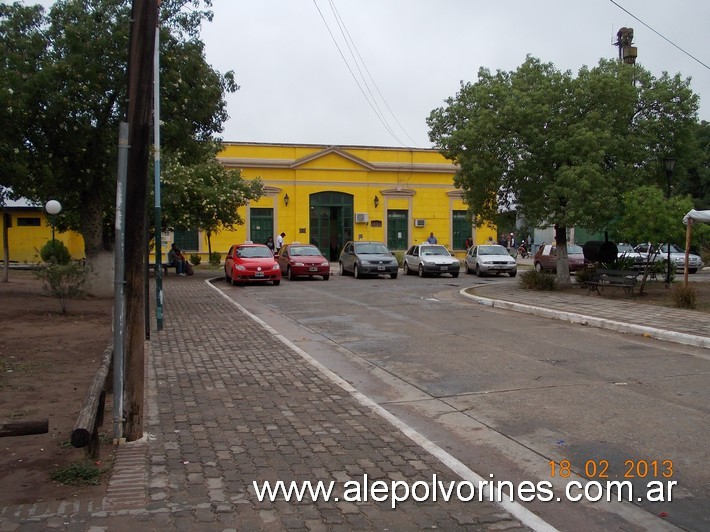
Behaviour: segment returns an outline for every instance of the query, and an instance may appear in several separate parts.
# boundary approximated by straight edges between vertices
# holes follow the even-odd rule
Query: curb
[[[656,339],[679,344],[705,348],[710,348],[710,338],[672,331],[658,329],[645,326],[626,323],[585,315],[507,301],[488,298],[471,294],[466,291],[471,287],[459,291],[459,294],[466,298],[487,306],[545,317],[604,329]]]

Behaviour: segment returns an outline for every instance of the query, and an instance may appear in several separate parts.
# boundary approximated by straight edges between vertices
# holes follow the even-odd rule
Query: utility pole
[[[124,433],[128,442],[142,438],[144,407],[143,401],[144,385],[144,349],[145,327],[144,309],[145,297],[144,289],[146,270],[146,209],[149,154],[155,30],[158,19],[158,4],[156,0],[133,0],[132,7],[128,75],[128,94],[129,152],[127,167],[126,208],[127,216],[125,222],[126,327],[125,342],[126,349],[124,402],[126,427]]]

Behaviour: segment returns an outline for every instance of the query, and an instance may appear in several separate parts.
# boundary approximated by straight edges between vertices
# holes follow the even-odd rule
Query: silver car
[[[429,244],[413,245],[408,249],[403,258],[403,270],[406,275],[417,274],[421,277],[428,275],[439,275],[443,273],[448,273],[454,278],[458,277],[460,269],[460,261],[451,255],[449,251],[443,245]]]
[[[353,274],[356,279],[368,275],[388,274],[392,279],[396,279],[398,274],[398,264],[396,260],[388,249],[383,243],[374,241],[352,241],[346,243],[340,255],[339,260],[340,274],[345,275],[349,273]]]
[[[664,243],[657,246],[652,246],[648,244],[641,244],[635,249],[649,260],[656,262],[666,262],[668,258],[668,246]],[[670,244],[670,259],[677,270],[684,270],[685,266],[685,251],[673,244]],[[688,258],[688,272],[692,274],[703,268],[703,263],[701,257],[691,253]]]
[[[495,274],[506,273],[511,277],[517,276],[517,264],[506,248],[500,245],[480,245],[471,247],[468,251],[465,260],[465,269],[467,274],[474,273],[479,276],[490,274]]]

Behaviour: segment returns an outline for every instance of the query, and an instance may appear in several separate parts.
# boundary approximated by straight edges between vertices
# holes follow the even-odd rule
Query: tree
[[[441,153],[461,166],[454,183],[460,187],[477,223],[493,219],[498,211],[515,208],[530,224],[556,226],[558,286],[568,285],[570,281],[566,249],[566,228],[577,225],[601,230],[619,213],[620,205],[618,199],[620,191],[643,182],[651,176],[656,179],[663,154],[674,152],[681,166],[689,161],[682,142],[691,137],[699,100],[679,76],[655,78],[638,66],[634,72],[636,84],[630,82],[630,66],[603,60],[594,69],[582,68],[576,77],[530,56],[516,71],[492,74],[486,69],[480,69],[477,83],[463,83],[455,97],[447,98],[445,107],[433,110],[427,120],[430,139]]]
[[[64,212],[57,228],[77,230],[84,237],[86,258],[96,272],[108,272],[101,281],[108,292],[112,286],[112,258],[118,127],[126,113],[127,67],[131,0],[58,0],[47,14],[38,6],[26,7],[19,3],[0,6],[0,52],[3,59],[0,83],[3,123],[12,127],[0,133],[0,184],[11,187],[15,196],[24,196],[41,203],[52,197],[62,202]],[[205,63],[204,46],[197,37],[202,20],[211,18],[211,12],[199,10],[200,6],[211,7],[211,0],[164,0],[161,4],[161,80],[161,108],[164,125],[162,138],[164,152],[181,152],[183,165],[202,160],[206,153],[214,153],[213,135],[220,132],[227,117],[224,92],[238,90],[232,72],[222,75]],[[91,286],[92,293],[107,292]]]
[[[230,229],[237,225],[242,225],[243,221],[238,212],[238,208],[245,205],[249,200],[256,200],[261,196],[263,187],[260,180],[245,181],[239,171],[227,169],[212,156],[207,156],[200,164],[182,165],[177,158],[170,158],[166,163],[163,174],[161,193],[165,207],[163,211],[163,227],[170,226],[181,229],[199,228],[206,232],[208,241],[208,252],[212,253],[211,236],[223,228]]]

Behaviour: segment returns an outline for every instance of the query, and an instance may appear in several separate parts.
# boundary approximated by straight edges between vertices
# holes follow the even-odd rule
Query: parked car
[[[556,249],[556,245],[552,244],[547,244],[540,247],[537,251],[534,257],[534,267],[536,271],[541,272],[545,271],[556,272],[556,264],[557,258]],[[567,244],[567,248],[569,267],[569,272],[575,272],[584,269],[585,265],[585,261],[582,247],[574,244]]]
[[[231,246],[225,260],[225,280],[233,285],[244,283],[272,281],[274,285],[279,285],[281,281],[281,270],[272,252],[266,245],[249,242]]]
[[[451,274],[452,277],[458,277],[460,269],[460,261],[451,255],[451,253],[442,245],[423,244],[412,246],[408,249],[403,257],[403,270],[406,275],[417,274],[421,277],[428,275],[440,275],[443,273]]]
[[[635,249],[648,261],[665,263],[668,259],[668,246],[664,243],[655,245],[648,243],[638,244]],[[670,261],[674,263],[677,270],[684,270],[685,266],[685,251],[674,244],[670,244]],[[695,273],[700,269],[702,269],[704,265],[700,256],[690,253],[688,259],[688,273]]]
[[[465,270],[467,274],[475,272],[477,276],[482,276],[488,274],[494,274],[507,273],[511,277],[517,276],[517,264],[515,260],[504,246],[498,245],[479,245],[474,246],[469,249],[465,258]]]
[[[633,265],[631,267],[635,269],[640,269],[646,260],[644,256],[640,253],[635,250],[633,246],[629,243],[621,242],[617,244],[617,260],[633,261]]]
[[[366,275],[389,274],[392,279],[396,279],[398,274],[398,263],[386,246],[382,242],[372,241],[351,241],[346,243],[340,254],[339,260],[340,274],[345,275],[349,273],[353,274],[355,278],[361,278]]]
[[[292,280],[299,276],[321,276],[324,280],[328,280],[330,275],[330,265],[328,260],[322,254],[317,246],[308,244],[301,244],[297,242],[293,242],[282,247],[276,258],[281,270],[288,279]]]

